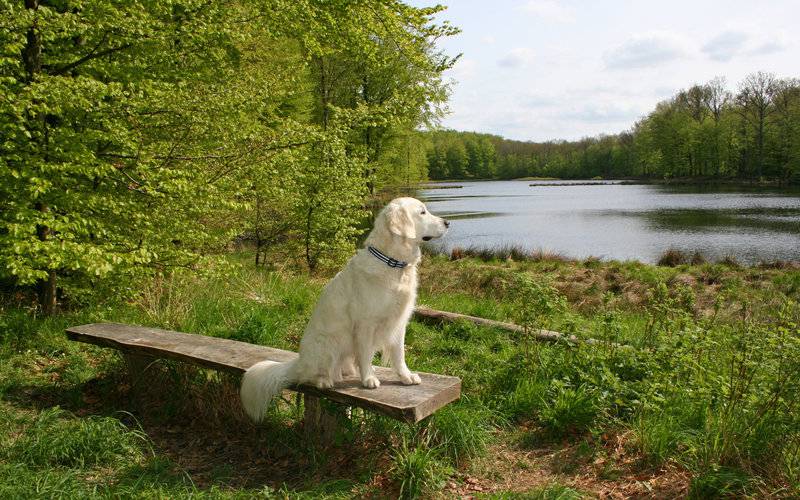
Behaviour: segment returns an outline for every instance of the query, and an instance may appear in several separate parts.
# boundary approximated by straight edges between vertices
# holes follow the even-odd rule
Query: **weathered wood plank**
[[[298,355],[294,352],[225,339],[165,330],[114,323],[95,323],[67,328],[67,335],[72,340],[118,349],[122,352],[176,360],[235,374],[241,374],[255,363],[266,359],[279,362],[291,360]],[[404,386],[389,368],[374,367],[382,385],[377,389],[364,389],[356,378],[348,379],[340,383],[333,389],[320,390],[306,385],[293,388],[300,392],[326,398],[347,405],[360,407],[378,412],[399,420],[418,422],[442,407],[460,397],[460,378],[420,372],[421,385]]]

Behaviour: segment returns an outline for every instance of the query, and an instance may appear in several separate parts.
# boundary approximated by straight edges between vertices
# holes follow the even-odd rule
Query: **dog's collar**
[[[383,262],[387,265],[392,268],[397,268],[401,269],[405,268],[408,264],[408,262],[396,260],[396,259],[389,257],[378,250],[372,246],[368,246],[368,251],[374,256],[378,259]]]

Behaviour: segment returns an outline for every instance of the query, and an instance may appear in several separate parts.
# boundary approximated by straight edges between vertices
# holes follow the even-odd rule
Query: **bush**
[[[574,388],[564,386],[560,384],[555,384],[555,396],[545,400],[539,413],[539,420],[553,436],[563,436],[568,434],[584,432],[590,428],[598,414],[598,405],[595,397],[591,389],[584,385]]]
[[[686,264],[689,260],[685,253],[677,249],[669,249],[661,255],[657,261],[657,265],[662,266],[671,267],[675,267],[679,265]]]

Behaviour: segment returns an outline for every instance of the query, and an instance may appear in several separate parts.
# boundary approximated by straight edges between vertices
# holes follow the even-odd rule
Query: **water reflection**
[[[523,246],[531,250],[543,249],[578,258],[590,256],[612,259],[635,259],[652,262],[667,248],[676,248],[688,252],[698,251],[713,259],[731,255],[744,262],[754,263],[763,260],[800,260],[800,190],[728,186],[712,187],[613,184],[530,187],[526,181],[491,181],[487,182],[461,182],[462,190],[421,190],[419,194],[427,203],[431,211],[457,221],[439,245],[449,248],[456,246],[478,246],[489,247],[512,244]]]

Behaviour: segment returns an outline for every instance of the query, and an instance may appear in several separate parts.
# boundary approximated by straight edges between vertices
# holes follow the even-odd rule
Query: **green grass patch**
[[[431,257],[421,268],[420,302],[437,308],[599,339],[598,344],[539,343],[524,335],[465,322],[432,325],[412,320],[405,337],[410,368],[461,377],[463,397],[414,427],[354,409],[335,451],[319,452],[302,441],[301,407],[292,400],[271,410],[262,428],[249,427],[234,414],[235,381],[159,361],[150,385],[154,395],[141,408],[126,400],[124,363],[111,351],[69,342],[62,332],[67,326],[106,320],[174,329],[295,350],[324,280],[254,269],[239,254],[225,277],[176,275],[147,284],[133,303],[99,303],[46,319],[15,307],[3,306],[0,325],[0,498],[117,496],[230,498],[254,496],[301,498],[403,495],[408,498],[430,496],[465,474],[479,474],[487,482],[494,477],[491,452],[497,447],[524,450],[585,443],[604,457],[603,439],[622,433],[629,437],[625,449],[641,458],[643,474],[667,466],[689,471],[692,496],[705,497],[773,492],[800,495],[800,414],[796,394],[800,393],[800,272],[787,268],[738,268],[723,264],[678,264],[672,267],[601,261],[572,262],[543,258],[523,260]],[[208,467],[180,464],[168,446],[188,446],[189,437],[173,437],[170,430],[200,420],[199,432],[227,429],[224,439],[251,435],[253,443],[236,442],[207,454]],[[577,498],[580,492],[555,484],[545,489],[491,498]],[[276,478],[248,484],[245,471],[250,459],[276,469]],[[597,480],[623,474],[610,460]],[[257,458],[220,458],[243,448]],[[362,461],[354,463],[347,449],[357,450]],[[146,433],[135,424],[147,416]],[[556,473],[575,474],[576,466]]]

